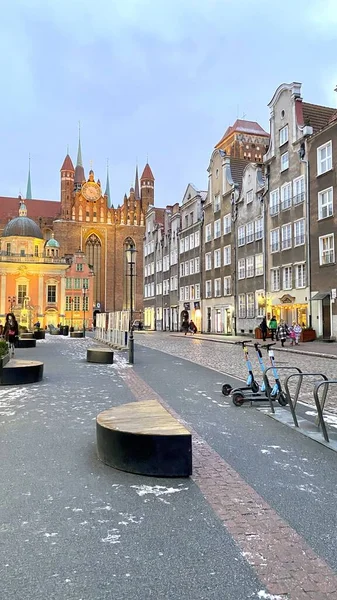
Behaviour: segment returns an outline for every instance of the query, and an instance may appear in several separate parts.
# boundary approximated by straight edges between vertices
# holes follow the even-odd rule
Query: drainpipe
[[[309,160],[302,158],[301,162],[305,164],[306,170],[305,178],[306,196],[306,215],[307,219],[306,234],[306,248],[307,270],[307,284],[309,295],[309,312],[308,319],[310,329],[312,326],[312,316],[311,283],[311,255],[310,232],[310,196],[309,177],[310,169]]]

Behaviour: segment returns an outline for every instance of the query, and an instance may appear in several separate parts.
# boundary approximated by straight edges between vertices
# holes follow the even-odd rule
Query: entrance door
[[[207,332],[210,333],[211,331],[211,307],[207,307]]]
[[[322,301],[322,309],[323,331],[323,339],[329,339],[331,335],[331,323],[330,302],[330,297],[328,294]]]

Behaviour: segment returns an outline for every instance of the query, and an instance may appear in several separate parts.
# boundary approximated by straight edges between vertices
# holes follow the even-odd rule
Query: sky
[[[69,144],[70,156],[76,161],[79,120],[81,124],[82,156],[87,175],[91,165],[104,188],[108,158],[112,201],[116,207],[133,183],[136,162],[141,172],[148,158],[155,177],[155,195],[157,207],[181,202],[188,183],[192,182],[198,189],[207,189],[207,169],[212,151],[228,126],[239,117],[258,121],[263,128],[269,129],[268,103],[281,82],[301,81],[303,99],[308,102],[337,106],[337,95],[334,89],[337,83],[337,0],[238,0],[66,0],[3,0],[0,27],[0,61],[1,83],[0,105],[1,125],[0,159],[1,165],[0,196],[25,196],[29,154],[31,158],[32,193],[34,198],[58,200],[60,196],[60,169]]]

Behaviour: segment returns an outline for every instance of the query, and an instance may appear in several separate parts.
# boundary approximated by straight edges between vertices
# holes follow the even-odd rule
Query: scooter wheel
[[[282,391],[281,391],[278,397],[278,401],[281,406],[286,406],[288,404],[288,400],[286,394]]]
[[[232,396],[232,401],[234,405],[238,407],[243,405],[245,400],[244,396],[241,393],[237,392],[239,393],[234,393]]]
[[[259,390],[259,384],[254,380],[251,385],[251,389],[253,393],[257,393]]]
[[[233,388],[232,387],[230,384],[224,384],[222,387],[222,394],[225,396],[231,395],[230,394]]]

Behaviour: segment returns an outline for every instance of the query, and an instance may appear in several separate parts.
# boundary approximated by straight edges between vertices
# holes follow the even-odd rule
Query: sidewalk
[[[249,408],[236,409],[221,394],[222,377],[216,372],[188,361],[137,345],[135,366],[128,366],[124,353],[115,353],[115,365],[91,365],[85,362],[86,348],[94,343],[92,339],[78,340],[54,336],[45,341],[38,341],[36,350],[18,350],[18,356],[41,359],[45,362],[45,379],[38,385],[0,389],[1,460],[0,465],[2,483],[0,509],[4,569],[0,584],[1,596],[9,600],[150,600],[333,600],[337,592],[337,549],[335,531],[335,496],[337,473],[334,453]],[[193,478],[183,480],[146,478],[117,471],[106,466],[96,458],[95,419],[99,412],[114,405],[145,399],[157,399],[193,432]]]
[[[328,343],[317,341],[303,343],[298,346],[290,346],[288,339],[284,348],[282,348],[280,342],[277,342],[273,349],[282,352],[313,356],[317,356],[322,358],[337,359],[337,343],[335,342]],[[190,334],[186,336],[182,333],[174,332],[162,332],[167,333],[175,337],[192,337],[195,339],[200,339],[214,342],[230,344],[234,344],[239,341],[251,339],[251,343],[258,341],[262,344],[267,343],[271,342],[270,338],[267,342],[263,342],[262,340],[256,340],[248,335],[234,336],[225,336],[221,334],[200,334],[198,333],[194,335]]]

